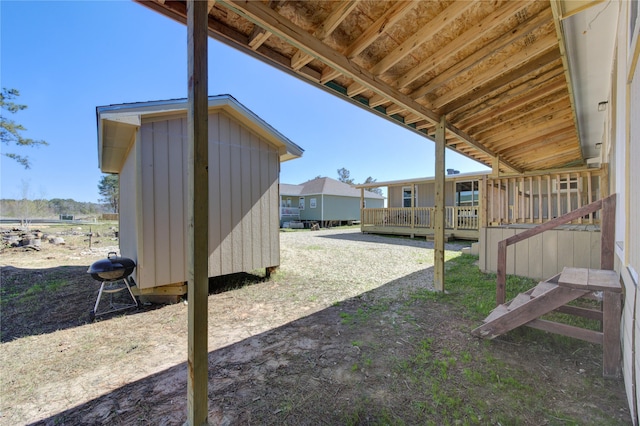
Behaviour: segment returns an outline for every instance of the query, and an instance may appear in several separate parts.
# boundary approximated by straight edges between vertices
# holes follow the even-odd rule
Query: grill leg
[[[98,296],[94,307],[93,313],[95,314],[97,311],[99,303],[100,302],[104,287],[105,283],[104,281],[103,281],[99,290]]]
[[[138,303],[131,289],[129,281],[129,277],[125,277],[124,280],[125,283],[131,297],[134,302],[136,307],[138,307]]]

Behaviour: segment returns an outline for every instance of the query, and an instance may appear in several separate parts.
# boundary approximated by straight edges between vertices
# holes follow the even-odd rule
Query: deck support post
[[[608,378],[619,378],[621,375],[621,360],[622,356],[620,335],[622,308],[622,303],[621,294],[616,292],[603,291],[603,305],[602,309],[603,315],[602,327],[603,333],[603,377]]]
[[[609,270],[614,270],[615,244],[615,222],[616,200],[616,194],[614,194],[602,200],[601,223],[601,262],[600,269]]]
[[[187,0],[188,120],[187,126],[188,147],[188,221],[187,228],[188,330],[187,426],[207,425],[208,421],[208,237],[209,212],[208,199],[208,72],[207,64],[208,2]]]
[[[436,127],[435,139],[435,192],[434,225],[434,287],[436,291],[444,292],[444,261],[445,211],[445,155],[446,133],[446,117],[443,115]]]

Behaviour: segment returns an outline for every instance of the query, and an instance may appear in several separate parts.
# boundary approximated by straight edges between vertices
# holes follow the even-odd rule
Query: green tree
[[[350,184],[354,184],[354,180],[350,177],[350,171],[343,167],[343,168],[337,170],[338,176],[338,180],[345,183]]]
[[[106,203],[110,205],[115,213],[119,213],[119,180],[118,175],[112,174],[102,176],[98,185],[99,194],[103,197],[101,201]]]
[[[373,187],[369,188],[366,188],[367,191],[375,193],[382,196],[383,194],[382,190],[378,187]],[[367,184],[376,182],[378,180],[368,176],[364,183],[365,184]]]
[[[30,146],[49,145],[45,140],[36,140],[22,137],[21,133],[27,129],[23,126],[6,117],[5,111],[14,114],[19,111],[26,109],[27,105],[15,104],[12,100],[19,96],[19,91],[15,89],[9,89],[3,88],[0,94],[0,106],[3,111],[0,117],[0,139],[3,144],[8,145],[14,144],[18,146]],[[2,155],[15,160],[27,169],[31,167],[28,157],[20,155],[16,153],[9,152]]]

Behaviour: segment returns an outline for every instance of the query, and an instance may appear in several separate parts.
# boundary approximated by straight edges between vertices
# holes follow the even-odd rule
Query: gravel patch
[[[433,289],[433,243],[422,240],[361,233],[358,229],[340,230],[323,230],[316,232],[281,232],[281,270],[286,276],[295,275],[304,279],[310,286],[314,287],[315,293],[320,298],[323,294],[323,288],[331,289],[332,294],[326,296],[338,300],[359,295],[365,299],[380,298],[402,298],[418,289]],[[457,251],[461,250],[462,246],[448,243],[444,249]]]

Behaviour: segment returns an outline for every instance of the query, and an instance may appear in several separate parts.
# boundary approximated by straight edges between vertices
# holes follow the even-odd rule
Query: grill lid
[[[132,259],[117,256],[116,252],[109,252],[107,259],[102,259],[95,262],[88,268],[87,272],[95,279],[99,281],[113,280],[117,280],[125,278],[131,274],[136,265]]]

